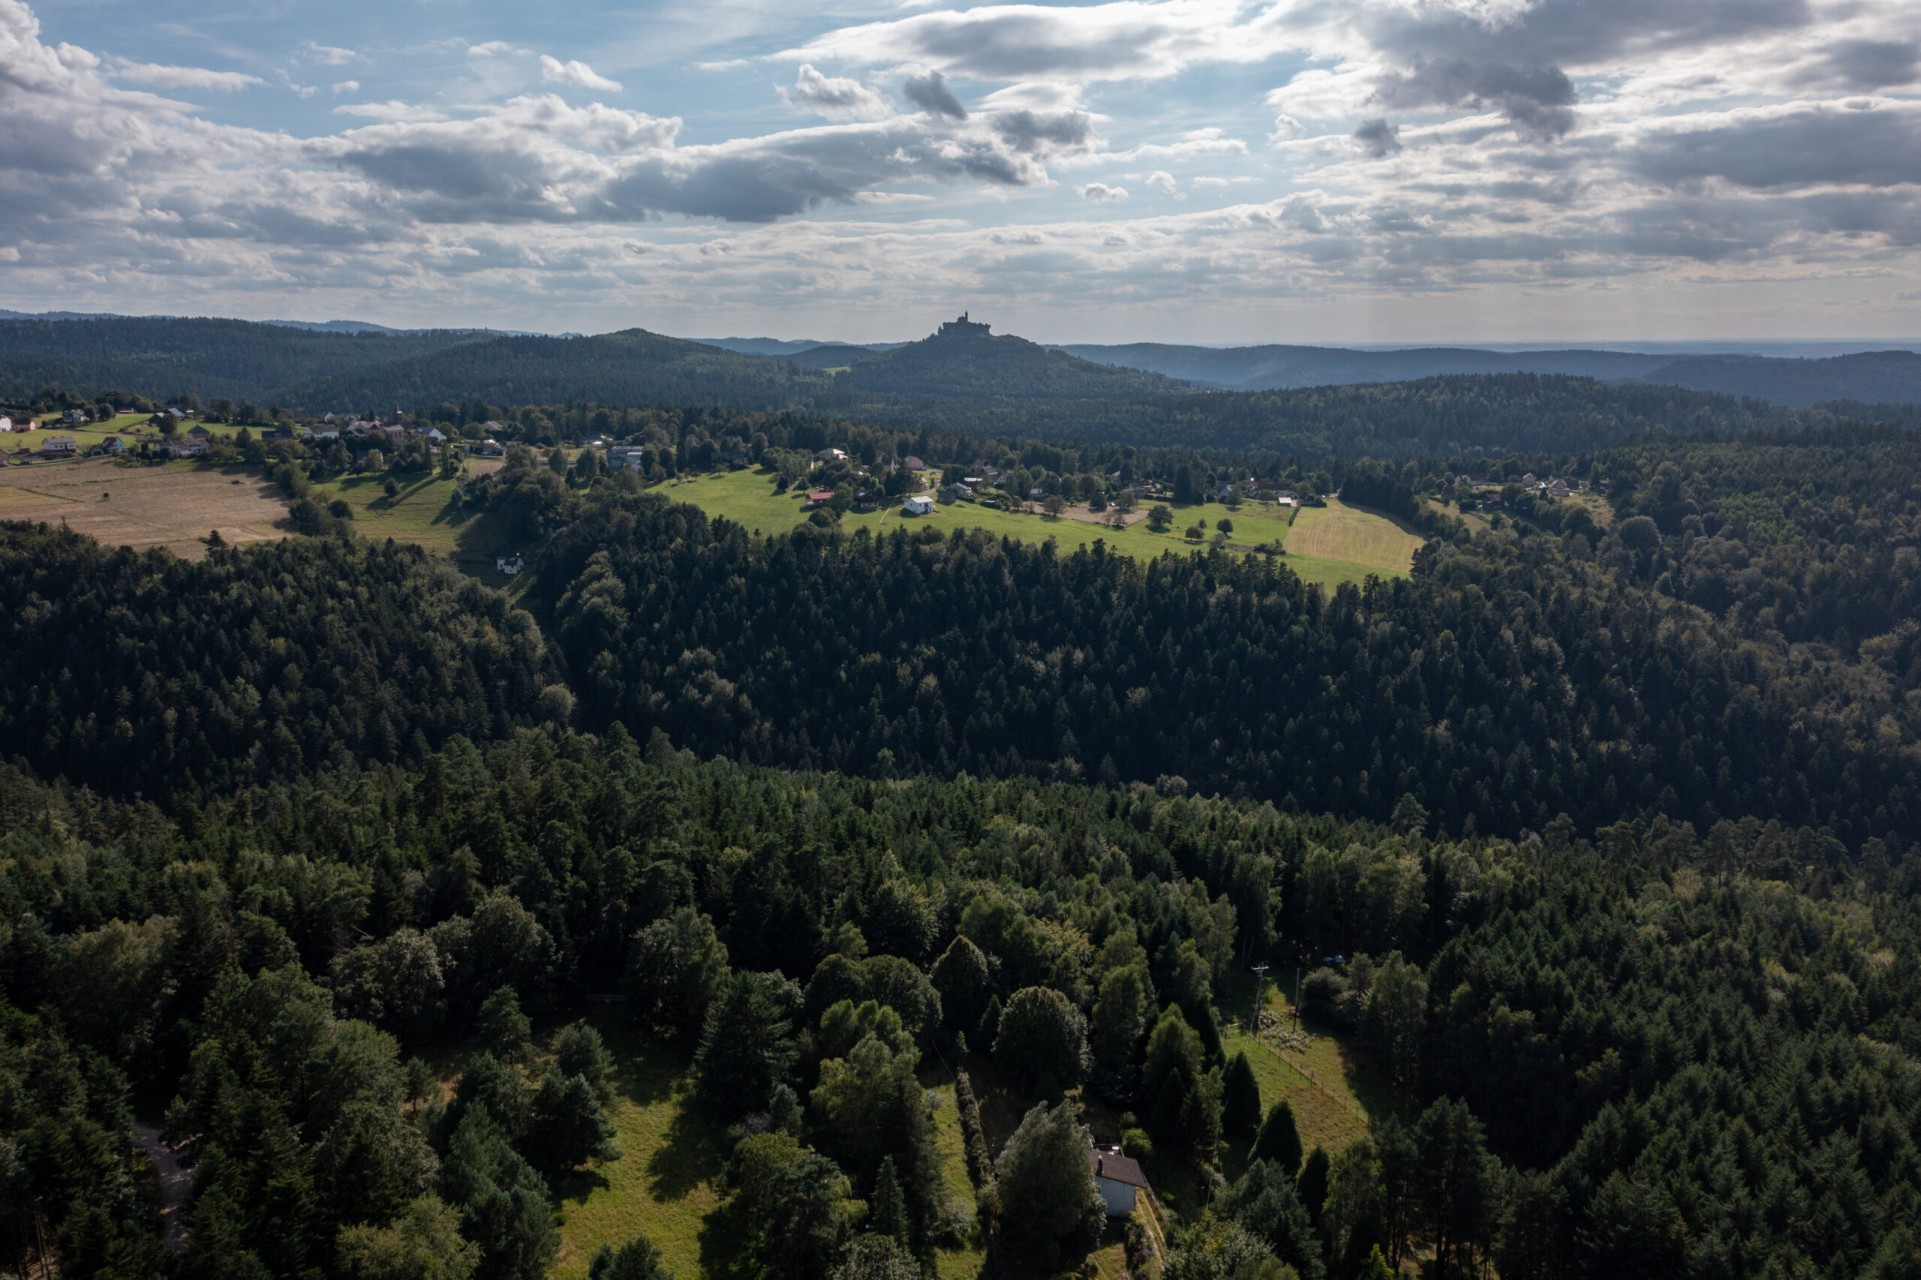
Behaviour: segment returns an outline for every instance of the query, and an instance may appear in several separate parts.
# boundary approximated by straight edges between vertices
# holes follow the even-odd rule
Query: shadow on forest
[[[598,1169],[580,1168],[551,1179],[550,1184],[557,1203],[583,1203],[595,1192],[608,1189],[611,1183]]]

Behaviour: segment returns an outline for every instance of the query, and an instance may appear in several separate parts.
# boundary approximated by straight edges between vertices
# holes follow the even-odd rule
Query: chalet
[[[125,442],[119,436],[112,436],[98,444],[87,452],[92,455],[118,456],[125,452]]]
[[[424,434],[429,443],[438,446],[445,444],[447,439],[446,435],[437,428],[429,428]]]
[[[316,442],[331,442],[338,441],[341,436],[341,427],[329,416],[328,418],[310,428],[308,434],[309,438]]]
[[[1035,487],[1029,490],[1027,496],[1029,501],[1036,502],[1043,502],[1049,494],[1045,488]]]
[[[73,456],[77,451],[77,442],[74,438],[65,436],[49,436],[42,441],[41,450],[43,454],[55,456]]]
[[[958,498],[970,498],[974,496],[975,489],[970,483],[963,481],[949,486]]]
[[[86,411],[76,408],[67,410],[62,418],[67,425],[81,425],[87,423],[90,419]]]
[[[1135,1211],[1138,1192],[1151,1188],[1138,1162],[1124,1155],[1120,1148],[1100,1149],[1090,1147],[1087,1153],[1090,1171],[1109,1218],[1125,1218]]]
[[[610,471],[618,471],[632,469],[637,471],[644,468],[644,448],[637,446],[610,446],[607,451],[607,464]]]
[[[931,495],[922,494],[910,496],[906,499],[902,508],[902,514],[910,516],[923,516],[933,514],[936,508],[936,501]]]
[[[835,497],[834,490],[816,490],[807,492],[803,510],[812,510],[826,506]]]
[[[861,512],[870,512],[878,510],[882,502],[882,495],[878,492],[871,490],[863,489],[856,493],[854,500],[855,510]]]

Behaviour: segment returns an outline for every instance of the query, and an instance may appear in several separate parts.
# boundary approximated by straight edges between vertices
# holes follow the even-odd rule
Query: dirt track
[[[27,520],[71,528],[107,544],[140,548],[165,546],[184,558],[197,559],[207,554],[203,539],[214,529],[230,544],[285,538],[286,501],[278,490],[258,477],[179,463],[153,467],[123,464],[107,459],[84,459],[0,468],[0,520]]]

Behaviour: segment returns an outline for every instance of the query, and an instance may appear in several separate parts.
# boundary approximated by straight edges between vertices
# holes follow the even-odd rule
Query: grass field
[[[206,468],[185,461],[152,466],[125,464],[104,458],[40,463],[0,470],[0,518],[37,521],[85,533],[106,544],[142,549],[162,545],[186,559],[200,558],[207,552],[203,539],[215,529],[225,541],[236,544],[281,538],[287,504],[278,490],[244,468]]]
[[[386,473],[345,477],[313,485],[314,495],[324,501],[342,498],[353,507],[355,530],[365,537],[415,543],[434,553],[449,557],[470,573],[495,584],[503,581],[495,570],[495,556],[515,548],[507,546],[495,523],[480,515],[455,509],[451,503],[458,480],[423,471],[410,478],[396,474],[394,478],[401,481],[400,491],[390,499],[385,494]]]
[[[1287,550],[1286,564],[1306,581],[1330,584],[1359,581],[1370,575],[1405,576],[1421,539],[1384,517],[1349,508],[1332,499],[1327,507],[1295,510],[1247,503],[1234,513],[1215,503],[1174,507],[1175,521],[1167,533],[1154,533],[1141,521],[1119,530],[1086,521],[987,508],[969,502],[942,506],[929,517],[904,517],[895,502],[874,513],[846,513],[842,527],[887,532],[896,527],[979,528],[996,535],[1035,543],[1052,538],[1064,552],[1103,541],[1110,549],[1143,561],[1196,548],[1182,534],[1192,524],[1204,520],[1211,536],[1221,518],[1231,519],[1234,529],[1230,547],[1251,551],[1257,545],[1279,540]],[[675,501],[691,503],[763,534],[791,531],[807,519],[801,492],[774,493],[772,477],[754,470],[710,474],[665,484],[657,490]]]
[[[618,1101],[612,1112],[621,1157],[597,1165],[555,1186],[561,1242],[551,1274],[561,1280],[584,1278],[594,1253],[603,1242],[618,1246],[643,1233],[662,1252],[667,1268],[680,1277],[703,1275],[702,1257],[724,1243],[708,1238],[707,1221],[723,1199],[716,1185],[725,1157],[725,1131],[691,1104],[691,1085],[686,1075],[692,1046],[674,1046],[638,1034],[618,1015],[604,1014],[591,1018],[620,1063]]]
[[[1309,1040],[1305,1051],[1282,1051],[1235,1026],[1223,1031],[1222,1041],[1225,1053],[1246,1052],[1261,1091],[1263,1111],[1284,1097],[1290,1103],[1305,1151],[1319,1145],[1331,1155],[1369,1133],[1376,1120],[1399,1113],[1399,1107],[1386,1085],[1348,1043],[1308,1023]],[[1253,994],[1250,981],[1238,975],[1230,981],[1229,1008],[1245,1012]],[[1292,1024],[1293,1005],[1274,984],[1266,989],[1267,1009]]]

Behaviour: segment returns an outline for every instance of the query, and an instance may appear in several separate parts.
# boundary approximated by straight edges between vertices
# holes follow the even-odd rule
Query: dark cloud
[[[1385,118],[1376,118],[1365,122],[1354,131],[1352,137],[1371,158],[1379,159],[1400,153],[1404,149],[1399,137],[1399,127],[1390,124]]]
[[[1854,39],[1835,42],[1826,49],[1820,63],[1797,78],[1804,85],[1838,85],[1852,91],[1867,92],[1886,87],[1911,85],[1921,74],[1921,45],[1913,41],[1879,41]]]
[[[946,87],[941,72],[935,71],[923,76],[908,77],[903,86],[903,91],[909,100],[928,114],[964,121],[969,114],[955,95]]]
[[[1490,25],[1465,8],[1434,5],[1385,7],[1372,11],[1366,27],[1373,45],[1410,67],[1424,60],[1462,60],[1522,67],[1557,67],[1568,62],[1586,65],[1631,52],[1673,50],[1715,45],[1751,36],[1803,28],[1814,20],[1807,0],[1540,0],[1506,21]]]
[[[1645,177],[1673,185],[1716,176],[1751,190],[1837,184],[1885,187],[1921,182],[1921,109],[1841,109],[1822,107],[1772,117],[1744,119],[1722,126],[1656,135],[1637,148],[1630,163]]]
[[[1520,131],[1538,138],[1560,137],[1571,129],[1575,119],[1570,109],[1576,100],[1574,85],[1561,69],[1552,66],[1518,67],[1496,62],[1477,62],[1457,58],[1419,61],[1408,71],[1386,75],[1375,98],[1389,108],[1406,109],[1439,106],[1499,109]]]
[[[1091,120],[1085,112],[1044,113],[1023,109],[996,113],[992,118],[992,126],[995,132],[1017,151],[1030,154],[1045,149],[1072,149],[1086,146],[1092,135]]]

